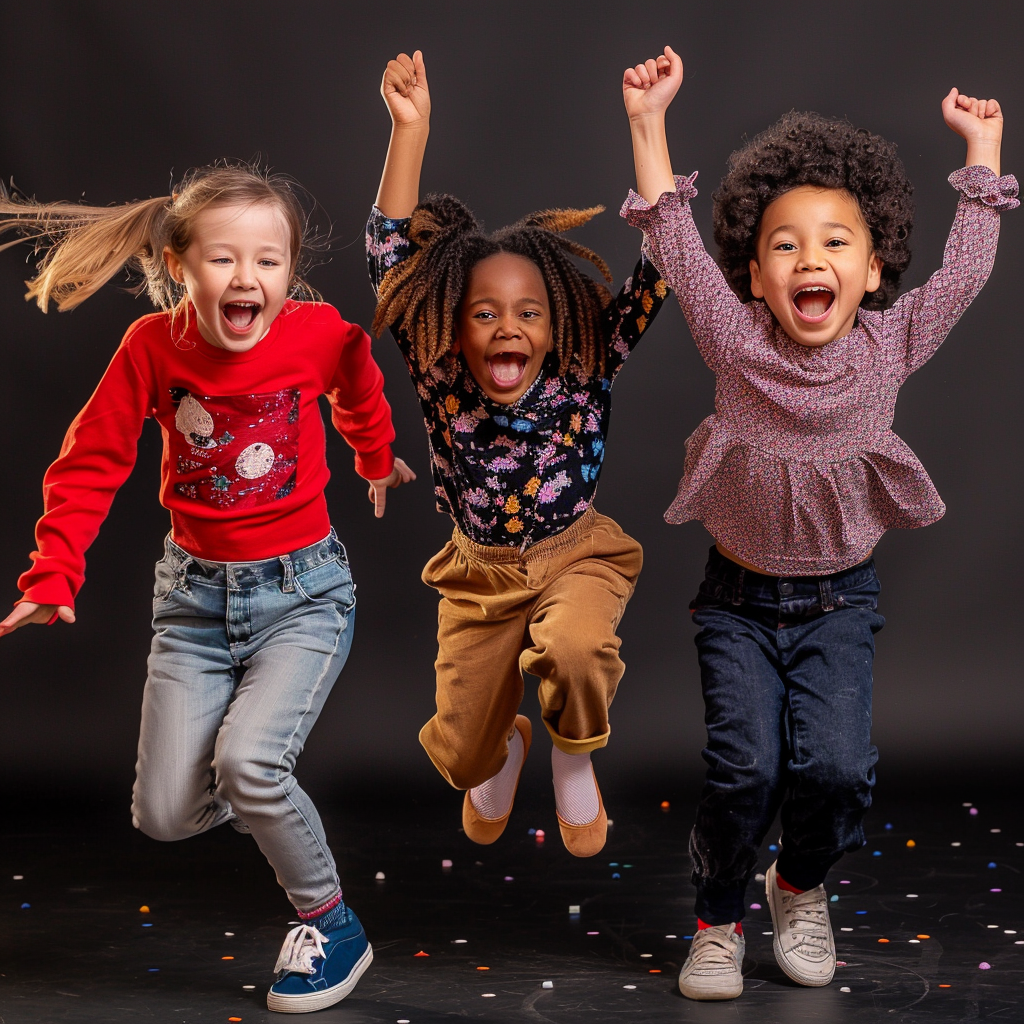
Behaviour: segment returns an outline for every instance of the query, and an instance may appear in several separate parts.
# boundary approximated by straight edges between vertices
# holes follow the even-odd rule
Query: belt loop
[[[823,612],[830,612],[834,610],[834,603],[831,582],[830,578],[824,578],[819,581],[819,585],[821,606]]]
[[[290,555],[285,554],[279,557],[283,570],[283,578],[281,586],[282,593],[294,593],[295,589],[295,579],[294,566]]]
[[[737,576],[733,591],[732,603],[735,607],[743,604],[743,587],[746,570],[741,567]]]

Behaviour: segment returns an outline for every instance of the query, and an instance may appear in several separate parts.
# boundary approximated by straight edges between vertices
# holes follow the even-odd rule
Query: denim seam
[[[310,712],[313,701],[322,688],[329,667],[337,654],[341,638],[348,626],[348,616],[342,613],[336,602],[332,602],[338,614],[338,626],[333,648],[330,655],[324,660],[324,667],[314,687],[310,690],[305,707],[283,749],[282,755],[291,750],[300,725]],[[300,809],[291,799],[291,795],[282,784],[281,774],[285,767],[279,762],[277,766],[277,782],[283,796],[306,825],[319,850],[325,866],[331,864],[332,858],[330,854],[320,843],[315,831]],[[341,891],[336,865],[333,869],[335,890]],[[318,899],[317,904],[323,903],[324,899]]]

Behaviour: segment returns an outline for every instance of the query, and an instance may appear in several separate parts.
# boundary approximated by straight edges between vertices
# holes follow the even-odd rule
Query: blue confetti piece
[[[878,857],[882,856],[882,852],[877,850],[873,852],[872,856]]]
[[[692,940],[693,936],[691,935],[684,935],[683,938],[685,940]]]
[[[619,866],[619,862],[610,862],[608,866],[613,868]]]
[[[830,902],[831,902],[835,903],[839,901],[839,899],[838,895],[834,895],[830,897]]]
[[[857,913],[855,914],[862,915],[866,915],[868,911],[864,910],[859,910],[855,912]]]
[[[621,875],[617,872],[613,872],[611,877],[613,878],[611,879],[620,879]]]
[[[528,830],[528,834],[532,836],[537,834],[536,833],[536,829],[532,828]]]
[[[997,867],[997,866],[996,862],[989,862],[987,866],[988,866],[989,869],[993,869]]]
[[[772,851],[777,851],[779,847],[775,844],[770,844],[769,846],[769,850]]]
[[[154,973],[159,972],[160,968],[149,968],[148,971],[150,973]]]
[[[147,922],[142,924],[142,927],[149,928],[153,926],[152,923]]]
[[[21,904],[21,909],[28,909],[32,906],[28,903],[25,903]]]
[[[888,823],[884,825],[886,831],[887,830],[892,830],[894,826],[890,823]]]

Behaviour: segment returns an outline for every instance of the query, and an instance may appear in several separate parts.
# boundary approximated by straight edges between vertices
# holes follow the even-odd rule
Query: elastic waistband
[[[598,516],[592,505],[580,517],[564,530],[525,548],[504,547],[481,545],[471,540],[456,525],[452,538],[455,545],[467,557],[484,563],[519,563],[526,564],[534,560],[551,557],[575,547],[586,533],[592,529]]]
[[[231,587],[245,588],[282,580],[286,581],[313,568],[345,556],[345,550],[332,527],[328,536],[313,544],[273,558],[249,562],[215,562],[192,555],[175,543],[169,534],[165,542],[165,557],[179,573],[227,584]]]

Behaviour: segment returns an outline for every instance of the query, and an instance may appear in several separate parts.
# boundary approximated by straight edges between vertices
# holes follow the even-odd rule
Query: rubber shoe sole
[[[364,953],[354,965],[348,976],[341,982],[327,989],[315,992],[298,995],[284,995],[268,991],[267,1004],[270,1010],[287,1013],[302,1013],[316,1011],[335,1004],[348,996],[354,989],[361,976],[373,961],[372,947],[368,945]]]
[[[828,916],[827,901],[824,906],[826,925],[831,953],[831,970],[826,974],[807,974],[802,972],[798,964],[794,964],[784,951],[779,936],[780,931],[779,922],[783,917],[782,896],[776,881],[776,865],[773,863],[766,873],[765,887],[773,924],[773,949],[778,965],[789,978],[801,985],[809,987],[824,987],[831,983],[834,977],[836,960],[834,938]]]

